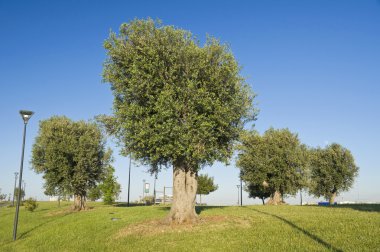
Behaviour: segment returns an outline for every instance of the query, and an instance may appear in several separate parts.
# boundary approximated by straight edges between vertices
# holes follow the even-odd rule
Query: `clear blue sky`
[[[102,45],[110,30],[117,30],[120,24],[135,18],[160,18],[166,24],[171,24],[192,31],[202,42],[208,33],[230,44],[233,52],[243,68],[242,72],[258,95],[257,100],[260,112],[255,128],[261,132],[272,126],[278,128],[287,127],[298,134],[302,141],[311,146],[323,146],[327,143],[337,142],[351,150],[360,169],[360,174],[352,190],[341,195],[337,200],[353,200],[380,201],[380,136],[379,132],[380,86],[380,2],[375,0],[266,1],[175,1],[0,1],[0,126],[0,187],[5,194],[12,191],[15,171],[19,170],[23,124],[18,112],[21,108],[36,111],[28,126],[24,179],[26,183],[27,195],[43,199],[42,178],[31,171],[29,162],[31,147],[38,130],[38,122],[53,115],[65,115],[75,120],[92,118],[98,114],[111,112],[113,98],[108,85],[101,82],[102,64],[105,58],[105,52]],[[237,204],[238,171],[233,164],[229,167],[218,164],[203,170],[214,177],[220,189],[204,198],[210,204]],[[131,199],[137,199],[142,190],[142,179],[153,180],[142,168],[134,166],[132,172]],[[117,175],[123,188],[122,200],[126,200],[128,158],[120,157],[115,149]],[[158,187],[171,186],[171,172],[167,171],[159,175]],[[247,198],[244,193],[244,202],[249,203],[260,203]],[[295,198],[289,202],[299,201]]]

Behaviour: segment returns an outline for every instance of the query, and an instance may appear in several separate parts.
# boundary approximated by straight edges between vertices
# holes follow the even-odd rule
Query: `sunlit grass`
[[[327,251],[380,251],[380,205],[355,205],[332,207],[302,206],[260,206],[238,207],[205,207],[196,209],[202,219],[197,225],[173,226],[162,226],[159,221],[169,212],[167,207],[146,206],[130,207],[105,206],[100,203],[90,204],[94,207],[88,211],[76,212],[71,212],[67,202],[58,207],[56,203],[39,202],[39,207],[32,214],[21,207],[18,232],[18,241],[12,242],[12,236],[14,208],[0,207],[0,251]]]

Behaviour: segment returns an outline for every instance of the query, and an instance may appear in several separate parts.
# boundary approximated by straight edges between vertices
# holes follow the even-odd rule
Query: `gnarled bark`
[[[329,200],[329,204],[332,205],[334,204],[337,193],[335,192],[333,192],[330,196]]]
[[[269,205],[278,205],[282,204],[282,202],[281,193],[279,191],[275,191],[271,196],[267,203]]]
[[[173,172],[173,201],[170,212],[168,218],[167,217],[168,222],[177,224],[186,223],[191,223],[197,221],[197,215],[195,211],[195,205],[197,186],[197,173],[190,171],[190,169],[183,164],[178,164],[174,165]]]
[[[87,209],[86,208],[86,200],[85,196],[79,195],[74,195],[74,203],[73,210],[79,211]]]

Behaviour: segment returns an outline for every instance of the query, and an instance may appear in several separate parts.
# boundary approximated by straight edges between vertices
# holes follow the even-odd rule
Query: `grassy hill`
[[[380,205],[352,205],[332,207],[302,206],[259,206],[237,207],[202,207],[197,209],[201,218],[200,222],[194,225],[173,226],[161,224],[160,220],[167,214],[169,208],[165,207],[141,206],[137,207],[105,206],[99,203],[90,204],[93,208],[87,211],[77,212],[71,212],[67,203],[58,208],[55,203],[40,202],[36,211],[31,213],[22,208],[19,216],[18,240],[13,243],[12,238],[14,208],[0,207],[0,251],[380,251]]]

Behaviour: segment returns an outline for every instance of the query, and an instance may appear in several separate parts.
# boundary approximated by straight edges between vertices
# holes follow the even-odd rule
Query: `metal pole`
[[[144,178],[143,183],[143,192],[142,196],[143,194],[142,199],[142,203],[144,201],[145,191],[145,184],[146,180]]]
[[[240,204],[242,207],[242,180],[240,177]]]
[[[164,192],[163,203],[165,206],[166,200],[166,193],[165,195],[166,191],[165,193],[166,188],[164,185]]]
[[[23,196],[23,200],[25,200],[26,193],[25,189],[26,185],[25,181],[23,179],[23,193],[24,191]]]
[[[129,167],[129,171],[128,184],[128,198],[127,205],[129,208],[130,204],[130,182],[131,166],[131,158],[132,160],[131,155],[130,153]]]
[[[238,190],[238,200],[237,204],[239,205],[240,202],[239,201],[240,197],[239,192],[240,194],[239,185],[237,185],[237,190],[238,188],[237,192]]]
[[[155,206],[156,202],[156,182],[158,174],[157,170],[155,174],[154,185],[154,194],[153,203]]]
[[[15,212],[14,224],[13,237],[13,241],[15,241],[17,236],[17,229],[18,221],[19,209],[21,197],[21,186],[23,169],[24,153],[25,144],[26,128],[27,124],[28,123],[24,122],[24,127],[23,140],[22,151],[21,160],[20,171],[19,184],[19,188],[17,197],[16,214]]]
[[[16,190],[16,186],[17,182],[18,172],[13,173],[15,174],[15,178],[14,189],[13,195],[12,206],[14,206],[15,194]]]

